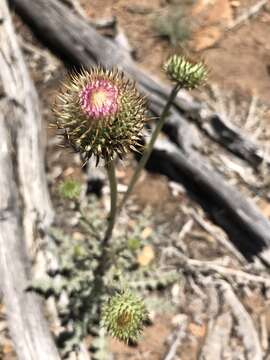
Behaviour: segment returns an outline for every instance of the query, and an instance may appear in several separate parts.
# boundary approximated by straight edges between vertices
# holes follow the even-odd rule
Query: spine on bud
[[[144,99],[137,90],[133,82],[126,78],[123,73],[116,70],[106,70],[99,67],[78,74],[74,74],[70,76],[64,85],[57,98],[54,109],[57,120],[57,126],[64,131],[64,135],[68,142],[76,151],[80,152],[86,162],[93,154],[98,159],[103,159],[107,162],[111,160],[117,155],[121,158],[131,150],[140,146],[140,134],[146,120],[146,108]]]
[[[185,89],[193,89],[203,84],[207,78],[208,72],[206,67],[203,62],[196,63],[188,60],[182,56],[174,55],[168,59],[168,60],[164,65],[164,69],[168,77],[174,82],[179,83],[179,87]]]
[[[143,327],[143,323],[148,319],[148,313],[144,304],[143,301],[136,296],[128,290],[126,290],[110,298],[103,308],[102,315],[102,326],[105,327],[109,334],[119,340],[127,343],[131,341],[137,341]]]

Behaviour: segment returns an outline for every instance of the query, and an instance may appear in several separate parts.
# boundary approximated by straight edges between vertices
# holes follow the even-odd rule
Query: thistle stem
[[[150,156],[154,146],[156,140],[164,124],[168,114],[171,106],[178,93],[181,88],[181,84],[177,83],[172,90],[165,106],[158,121],[150,140],[144,152],[142,157],[139,162],[137,167],[129,183],[128,188],[118,208],[118,214],[121,211],[133,189],[136,183],[140,176],[142,170],[145,166]]]
[[[108,219],[108,225],[104,236],[101,243],[101,254],[99,260],[99,264],[96,270],[96,276],[93,288],[93,293],[97,293],[102,292],[103,286],[103,277],[108,267],[108,243],[112,235],[113,229],[114,228],[117,211],[117,182],[115,174],[115,163],[113,159],[107,163],[106,167],[108,175],[110,187],[110,213]]]
[[[108,226],[104,237],[102,242],[104,247],[106,247],[108,242],[111,238],[115,222],[117,211],[117,182],[115,174],[115,164],[114,160],[112,160],[108,162],[106,166],[109,180],[110,188],[110,207],[111,205],[108,221]]]

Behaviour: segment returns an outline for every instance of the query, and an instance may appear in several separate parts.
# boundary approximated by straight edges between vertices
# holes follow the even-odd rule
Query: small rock
[[[190,323],[188,327],[188,329],[192,335],[196,336],[194,337],[199,337],[201,338],[205,336],[206,332],[206,325],[204,324],[200,325],[195,323]]]
[[[171,322],[173,326],[177,327],[182,326],[180,325],[187,321],[188,317],[186,314],[178,314],[173,317]]]
[[[150,245],[146,245],[142,250],[140,254],[138,255],[137,260],[140,266],[146,266],[150,264],[153,260],[155,258],[155,254],[153,249]]]
[[[62,174],[63,170],[61,166],[54,166],[48,175],[48,179],[50,182],[54,182],[55,178],[56,179]]]
[[[137,14],[144,15],[151,13],[153,10],[152,8],[146,5],[144,5],[139,3],[135,4],[137,3],[133,4],[128,4],[126,8],[128,12]]]
[[[174,284],[171,290],[172,298],[175,299],[179,299],[180,297],[180,295],[182,287],[177,283],[175,284]]]
[[[68,167],[68,168],[64,170],[63,174],[66,178],[67,177],[73,174],[74,172],[74,168],[72,167]]]
[[[220,39],[221,35],[221,31],[218,27],[214,26],[210,26],[208,27],[200,30],[194,35],[193,42],[193,46],[195,51],[200,51],[208,48],[211,47]]]
[[[233,8],[237,8],[241,5],[240,1],[236,0],[234,0],[230,2],[230,4]]]
[[[73,239],[76,241],[80,241],[84,240],[84,235],[82,233],[78,232],[74,232],[73,235]]]
[[[149,227],[148,227],[144,228],[144,229],[141,234],[141,236],[143,239],[147,239],[153,232],[153,229]]]

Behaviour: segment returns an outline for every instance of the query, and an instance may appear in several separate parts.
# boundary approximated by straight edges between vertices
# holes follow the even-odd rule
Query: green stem
[[[163,110],[156,126],[149,143],[143,154],[142,158],[141,158],[135,171],[128,186],[128,188],[118,208],[118,214],[121,211],[129,196],[133,189],[135,184],[139,178],[142,170],[145,166],[150,156],[154,146],[154,144],[164,124],[170,109],[170,108],[180,89],[180,85],[176,84],[172,90],[169,97],[167,102]]]
[[[103,244],[104,249],[105,248],[112,235],[113,230],[115,222],[117,211],[117,182],[115,174],[115,164],[113,160],[110,160],[106,166],[109,180],[110,188],[110,201],[111,205],[110,212],[108,220],[108,226],[104,237],[102,242]]]
[[[99,258],[99,263],[97,269],[95,270],[96,276],[95,278],[92,292],[97,296],[97,294],[101,294],[104,288],[103,276],[108,268],[109,267],[108,262],[108,243],[112,235],[113,230],[115,222],[117,211],[117,182],[115,174],[115,164],[113,160],[112,160],[107,163],[106,167],[108,175],[110,187],[110,213],[108,219],[108,225],[104,236],[101,243],[101,254]]]
[[[109,180],[110,188],[110,200],[111,204],[110,213],[108,219],[108,225],[104,236],[101,242],[101,254],[99,258],[99,263],[97,269],[95,270],[96,276],[94,282],[93,291],[92,289],[94,295],[102,293],[104,284],[103,281],[103,277],[105,273],[109,266],[108,263],[108,243],[112,235],[113,230],[115,222],[117,211],[117,182],[115,174],[115,164],[113,160],[110,160],[106,166]]]

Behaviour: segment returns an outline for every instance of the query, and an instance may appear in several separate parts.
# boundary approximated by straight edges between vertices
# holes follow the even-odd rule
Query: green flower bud
[[[182,88],[189,89],[193,89],[204,83],[208,75],[208,71],[206,67],[203,62],[196,63],[189,61],[183,56],[173,55],[164,65],[164,69],[169,78],[173,81],[178,83]]]
[[[64,129],[64,134],[69,143],[75,150],[80,152],[86,162],[93,154],[97,159],[97,164],[101,157],[107,162],[117,155],[121,158],[131,150],[136,150],[140,145],[140,134],[146,120],[146,111],[145,100],[139,93],[135,87],[134,83],[125,77],[123,73],[116,70],[107,70],[97,67],[88,71],[84,70],[79,74],[75,74],[71,75],[58,96],[54,109],[57,119],[57,125],[60,129]]]
[[[109,301],[103,306],[102,313],[102,326],[105,327],[109,334],[114,337],[121,341],[128,343],[130,341],[136,341],[141,333],[143,326],[143,322],[148,319],[148,313],[144,304],[143,301],[129,291],[124,291],[109,299]]]
[[[59,190],[59,194],[63,197],[70,200],[74,199],[78,199],[80,195],[81,191],[81,185],[78,181],[74,180],[66,180],[62,182],[61,182],[58,189]]]

